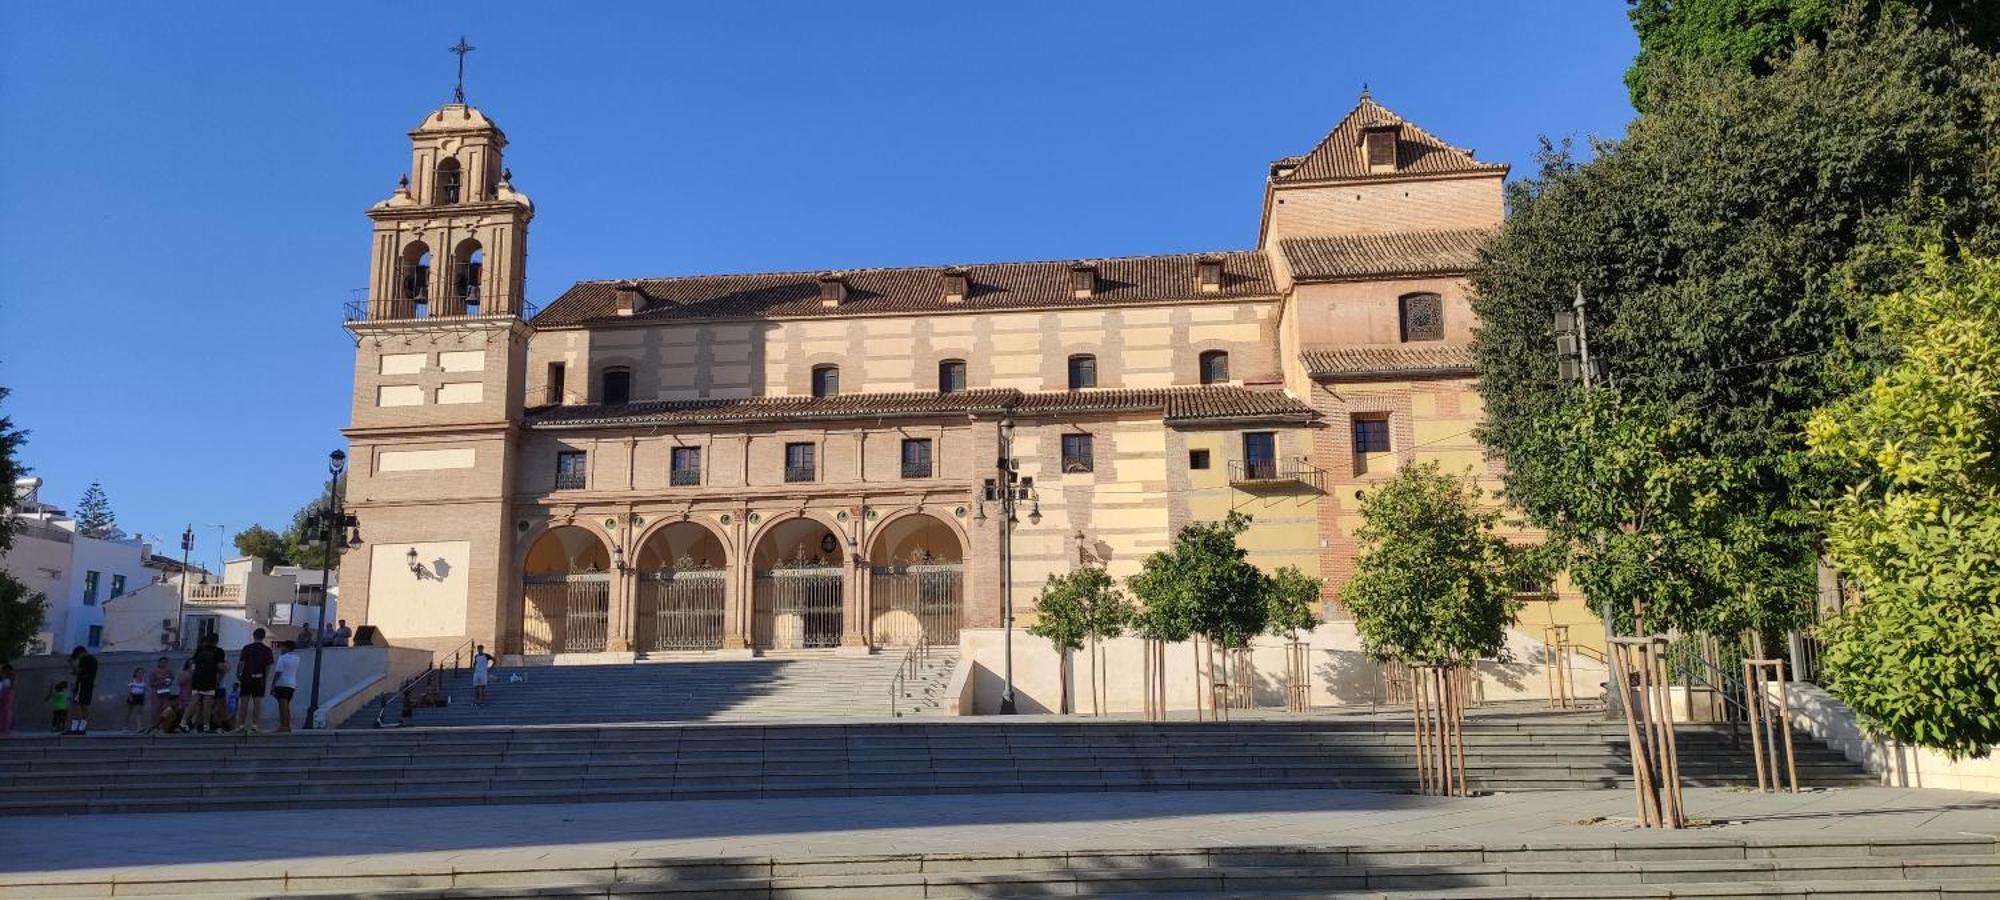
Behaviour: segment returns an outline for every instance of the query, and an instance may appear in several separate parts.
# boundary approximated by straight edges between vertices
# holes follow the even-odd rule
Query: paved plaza
[[[2000,835],[2000,797],[1957,792],[1871,787],[1772,795],[1732,789],[1689,789],[1687,803],[1702,826],[1674,833],[1631,828],[1633,795],[1627,790],[1542,792],[1455,799],[1350,791],[1100,793],[694,801],[505,806],[0,818],[0,889],[61,873],[63,880],[232,878],[595,867],[641,859],[723,857],[835,857],[859,854],[1009,852],[1343,845],[1653,845],[1726,841],[1988,837]]]

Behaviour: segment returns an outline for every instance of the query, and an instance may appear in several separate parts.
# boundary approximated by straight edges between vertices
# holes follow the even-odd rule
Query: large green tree
[[[92,538],[107,539],[116,537],[120,532],[107,496],[100,483],[94,481],[88,486],[79,503],[75,518],[79,533]]]
[[[1143,603],[1142,630],[1161,640],[1175,641],[1199,634],[1221,648],[1241,648],[1264,629],[1268,620],[1270,577],[1249,561],[1237,538],[1249,527],[1249,516],[1232,511],[1222,521],[1198,522],[1182,528],[1170,549],[1154,552],[1143,562],[1141,571],[1127,578],[1127,587]]]
[[[46,615],[45,597],[36,592],[32,592],[9,572],[0,569],[0,660],[10,660],[19,656],[42,626]],[[26,441],[26,433],[15,428],[10,417],[0,414],[0,489],[7,490],[6,504],[11,506],[15,481],[27,470],[18,463],[17,451]],[[0,554],[13,546],[14,520],[10,515],[0,515]],[[0,386],[0,403],[4,401],[10,391]]]
[[[1724,479],[1701,502],[1623,526],[1652,533],[1625,548],[1660,547],[1671,537],[1699,536],[1704,558],[1682,561],[1684,597],[1648,627],[1702,627],[1707,610],[1744,602],[1743,580],[1777,575],[1794,584],[1809,570],[1818,528],[1807,510],[1833,489],[1824,465],[1804,455],[1804,423],[1812,411],[1849,387],[1845,376],[1827,377],[1832,358],[1868,365],[1879,356],[1860,297],[1893,291],[1913,275],[1902,248],[1914,233],[1972,247],[1991,244],[2000,226],[2000,184],[1991,109],[2000,108],[2000,69],[1991,55],[1910,15],[1837,21],[1821,39],[1773,62],[1767,75],[1665,56],[1652,67],[1656,98],[1620,142],[1600,142],[1588,162],[1551,147],[1538,177],[1509,186],[1510,216],[1473,278],[1482,392],[1488,415],[1480,437],[1508,463],[1507,494],[1537,526],[1582,542],[1595,488],[1575,477],[1577,445],[1547,439],[1609,412],[1584,405],[1559,377],[1550,321],[1580,289],[1587,297],[1590,349],[1608,364],[1610,396],[1632,408],[1620,419],[1712,464]]]
[[[1822,664],[1831,688],[1874,728],[1902,741],[1943,749],[1955,755],[1983,755],[2000,742],[2000,258],[1971,258],[1954,263],[1932,250],[1920,283],[1881,301],[1875,321],[1899,355],[1894,365],[1814,417],[1810,431],[1812,451],[1847,472],[1850,488],[1827,506],[1830,555],[1861,588],[1862,602],[1828,624]]]
[[[239,555],[257,558],[271,564],[289,564],[291,556],[289,548],[283,536],[259,524],[254,524],[234,535],[233,544]]]
[[[1509,546],[1495,533],[1500,517],[1499,505],[1484,502],[1469,478],[1446,475],[1435,460],[1405,466],[1393,479],[1368,491],[1361,499],[1362,525],[1355,531],[1361,545],[1356,576],[1342,589],[1341,600],[1353,615],[1365,650],[1376,659],[1430,665],[1461,663],[1502,653],[1506,631],[1517,611]]]
[[[1988,0],[1704,0],[1628,0],[1630,17],[1641,46],[1626,79],[1636,107],[1646,109],[1650,76],[1663,60],[1671,58],[1763,75],[1801,46],[1819,46],[1844,17],[1860,21],[1875,21],[1885,14],[1911,16],[1929,26],[1953,32],[1990,50],[2000,38],[2000,6]]]

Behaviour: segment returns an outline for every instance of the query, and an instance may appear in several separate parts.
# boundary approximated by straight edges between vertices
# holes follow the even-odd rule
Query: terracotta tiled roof
[[[1215,385],[1149,389],[1097,389],[1074,391],[1025,392],[1009,389],[983,389],[947,394],[924,392],[850,394],[824,398],[786,396],[720,400],[661,401],[611,405],[545,406],[528,412],[528,428],[551,429],[624,425],[762,423],[924,417],[1007,412],[1024,417],[1062,416],[1068,414],[1157,411],[1169,423],[1242,419],[1308,421],[1316,414],[1306,405],[1278,391],[1253,390],[1235,386]]]
[[[1475,358],[1471,346],[1434,343],[1310,349],[1301,352],[1301,360],[1312,377],[1331,380],[1434,375],[1467,375],[1476,373]]]
[[[1331,237],[1287,238],[1280,245],[1296,281],[1311,281],[1410,276],[1466,274],[1477,266],[1479,248],[1493,233],[1484,229],[1408,232]]]
[[[1335,179],[1486,172],[1503,173],[1509,168],[1503,164],[1485,163],[1474,159],[1470,150],[1453,147],[1380,105],[1364,94],[1354,109],[1290,172],[1273,179],[1278,184]],[[1397,124],[1401,126],[1398,148],[1398,171],[1386,174],[1371,173],[1364,162],[1360,146],[1362,129],[1378,124]]]
[[[579,281],[532,320],[538,328],[633,320],[726,319],[774,317],[835,317],[855,314],[1053,307],[1083,307],[1119,302],[1197,300],[1275,295],[1267,258],[1258,250],[1211,253],[1101,259],[851,270],[841,273],[848,284],[848,298],[837,307],[825,307],[819,299],[818,272],[693,276],[636,280],[645,300],[636,314],[628,317],[615,314],[615,281]],[[1223,265],[1223,282],[1219,293],[1202,293],[1196,279],[1199,259],[1220,259]],[[1098,290],[1092,297],[1075,298],[1070,282],[1071,268],[1081,263],[1096,266]],[[957,304],[943,301],[944,274],[959,270],[969,276],[968,296]]]

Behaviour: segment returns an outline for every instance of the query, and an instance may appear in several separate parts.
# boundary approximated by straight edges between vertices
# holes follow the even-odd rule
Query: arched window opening
[[[1219,350],[1211,350],[1199,354],[1200,383],[1205,385],[1225,384],[1230,381],[1228,352]]]
[[[820,365],[813,368],[811,374],[811,384],[812,396],[816,398],[823,398],[835,396],[839,393],[839,370],[837,366],[829,365]]]
[[[1072,390],[1097,387],[1097,376],[1097,362],[1094,355],[1078,354],[1068,357],[1068,388]]]
[[[602,403],[609,405],[622,405],[630,402],[631,374],[627,367],[611,367],[604,370],[602,377]]]
[[[462,173],[460,165],[456,159],[447,157],[438,164],[436,172],[436,192],[437,202],[442,205],[455,205],[461,202],[462,182]]]
[[[396,267],[395,280],[396,295],[401,304],[407,304],[412,318],[425,318],[428,313],[431,260],[429,247],[421,242],[413,242],[403,252]]]
[[[480,287],[483,269],[483,249],[476,240],[468,240],[461,243],[455,254],[451,281],[453,298],[466,315],[479,315],[482,300]]]
[[[964,360],[950,359],[939,362],[938,371],[938,392],[946,394],[964,392],[967,388],[967,368]]]
[[[1405,342],[1443,340],[1444,333],[1442,301],[1440,295],[1429,293],[1408,294],[1399,299],[1399,313],[1401,333],[1401,340]]]

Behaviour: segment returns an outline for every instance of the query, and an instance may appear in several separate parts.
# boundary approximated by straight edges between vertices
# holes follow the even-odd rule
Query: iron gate
[[[641,575],[637,621],[637,646],[644,651],[694,651],[719,649],[723,646],[726,585],[725,569],[717,568],[654,569]]]
[[[841,644],[843,632],[843,569],[836,567],[799,567],[761,571],[756,574],[753,605],[754,641],[759,649],[790,649],[836,647]]]
[[[913,646],[922,636],[932,644],[957,645],[962,618],[962,565],[954,563],[918,564],[878,566],[872,569],[870,591],[871,623],[870,630],[877,646]]]
[[[524,652],[530,655],[605,651],[607,645],[610,577],[607,573],[575,573],[566,575],[531,575],[524,578],[525,605],[523,626]]]

